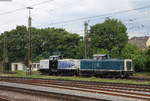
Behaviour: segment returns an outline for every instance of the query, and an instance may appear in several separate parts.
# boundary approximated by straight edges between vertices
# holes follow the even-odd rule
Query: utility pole
[[[4,40],[3,53],[3,71],[4,73],[8,65],[8,61],[7,48],[7,35],[6,37],[7,33],[6,32],[4,36]]]
[[[28,24],[28,47],[27,60],[27,66],[28,70],[27,71],[30,76],[32,72],[32,68],[31,70],[32,66],[32,49],[31,36],[31,27],[32,23],[30,22],[32,22],[31,13],[31,9],[34,9],[31,7],[27,7],[27,8],[29,11]]]
[[[7,48],[7,39],[6,41],[7,37],[8,36],[4,35],[4,40],[3,53],[3,70],[1,71],[5,72],[5,71],[8,66],[8,61]],[[0,0],[2,2],[11,2],[13,0]]]
[[[88,28],[88,22],[86,20],[84,23],[84,58],[87,59],[87,40]]]

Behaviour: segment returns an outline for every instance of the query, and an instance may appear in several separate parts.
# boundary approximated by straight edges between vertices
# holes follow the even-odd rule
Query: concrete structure
[[[64,96],[62,95],[67,95],[79,97],[86,97],[90,98],[99,99],[99,101],[104,101],[102,100],[107,101],[140,101],[142,100],[127,98],[128,97],[124,98],[126,97],[116,96],[108,95],[101,93],[103,94],[99,93],[104,91],[99,90],[91,90],[94,92],[81,91],[80,90],[86,90],[82,88],[81,87],[79,91],[78,89],[80,88],[72,87],[66,87],[70,89],[60,88],[56,88],[59,87],[63,87],[61,86],[54,86],[50,85],[49,87],[43,86],[38,86],[26,84],[13,83],[5,82],[0,81],[0,86],[8,88],[9,87],[21,89],[28,90],[30,90],[30,93],[33,89],[33,91],[38,92],[46,92],[48,94],[52,94],[50,93],[54,94]],[[1,96],[4,93],[0,93]],[[129,95],[131,94],[126,94],[125,92],[125,95]],[[108,93],[106,90],[105,92],[106,92]],[[111,92],[110,92],[111,94],[113,93]],[[31,100],[34,101],[36,100]],[[113,94],[115,94],[114,92]],[[5,95],[6,97],[6,94]]]
[[[24,64],[20,62],[21,63],[12,63],[11,66],[11,71],[19,71],[17,70],[25,71],[25,65]]]
[[[139,48],[144,49],[148,48],[150,45],[150,37],[149,36],[145,36],[143,37],[134,37],[130,39],[129,40],[128,42],[134,45],[135,45]]]
[[[40,65],[40,63],[32,63],[32,71],[37,71],[39,69]]]
[[[11,71],[16,71],[20,70],[21,71],[25,71],[26,70],[26,66],[22,63],[20,62],[16,62],[18,63],[12,63],[11,66]],[[32,71],[37,71],[39,69],[39,65],[41,64],[38,63],[32,63]]]

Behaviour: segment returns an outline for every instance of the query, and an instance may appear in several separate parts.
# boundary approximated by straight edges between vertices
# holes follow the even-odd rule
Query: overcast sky
[[[150,0],[12,0],[12,2],[5,2],[0,0],[0,33],[13,29],[18,25],[27,25],[28,11],[28,10],[23,8],[29,6],[33,6],[34,9],[32,11],[32,17],[33,21],[32,26],[40,28],[49,27],[53,27],[64,28],[68,30],[70,32],[77,33],[81,35],[83,35],[83,25],[84,21],[89,21],[89,26],[93,25],[97,23],[102,23],[105,19],[106,17],[115,18],[119,19],[120,20],[127,26],[129,35],[130,37],[135,36],[141,36],[150,35],[150,8],[143,9],[129,12],[125,13],[115,14],[114,12],[129,10],[146,6],[150,6]],[[67,23],[60,23],[61,21],[65,21],[74,19],[83,18],[100,15],[104,15],[102,14],[107,14],[104,16],[102,16],[85,19],[74,21]]]

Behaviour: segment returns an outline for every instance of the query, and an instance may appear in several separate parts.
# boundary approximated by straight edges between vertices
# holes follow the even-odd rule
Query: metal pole
[[[6,42],[6,35],[4,35],[4,44],[3,48],[4,46],[3,51],[3,71],[4,73],[6,69],[6,65],[8,61],[7,55],[7,51],[6,47],[7,49]]]
[[[88,24],[85,20],[84,25],[84,58],[87,59],[87,40],[88,28]]]
[[[4,41],[3,54],[3,70],[1,71],[5,72],[6,66],[8,66],[8,62],[7,49],[7,42],[6,44],[7,40],[6,41],[7,35],[6,37],[7,33],[6,32],[6,35],[4,35]],[[11,1],[13,0],[0,0],[2,2],[6,2]]]
[[[29,74],[30,76],[32,72],[32,68],[31,70],[32,66],[32,49],[31,36],[31,22],[32,20],[31,15],[31,11],[30,10],[34,8],[30,7],[27,7],[28,10],[29,8],[29,12],[28,25],[28,51],[27,62],[27,66],[29,70]]]

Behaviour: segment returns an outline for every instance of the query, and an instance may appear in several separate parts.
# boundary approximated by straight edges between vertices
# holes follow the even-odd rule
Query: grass
[[[77,76],[79,77],[73,76],[49,76],[41,75],[37,72],[33,72],[33,74],[31,75],[26,75],[26,73],[21,71],[18,71],[14,74],[0,74],[0,76],[4,76],[19,77],[24,77],[39,78],[53,79],[66,80],[77,80],[86,81],[101,82],[108,82],[117,83],[121,83],[136,84],[143,84],[150,85],[150,81],[147,81],[143,82],[130,80],[120,79],[106,79],[102,78],[90,77],[81,77]],[[149,76],[150,73],[144,73],[145,76],[145,74]],[[142,74],[134,74],[137,75],[144,75]]]

